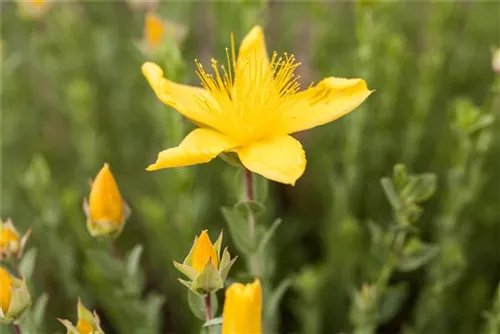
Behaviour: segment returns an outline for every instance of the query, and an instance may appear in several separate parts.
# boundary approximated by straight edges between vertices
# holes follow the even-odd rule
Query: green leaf
[[[221,209],[224,217],[228,225],[230,234],[235,245],[242,254],[247,254],[251,253],[254,248],[249,237],[248,228],[248,217],[243,215],[239,210],[232,208],[223,207]]]
[[[146,298],[145,305],[146,303],[146,314],[150,324],[149,328],[158,328],[159,323],[159,319],[158,315],[160,314],[160,310],[165,301],[165,296],[155,293],[150,293]]]
[[[90,261],[96,265],[100,270],[103,275],[110,279],[118,281],[121,280],[124,275],[124,268],[123,264],[107,252],[107,251],[100,249],[89,249],[86,253]]]
[[[223,288],[223,281],[217,269],[210,260],[205,266],[201,273],[194,279],[190,289],[202,294],[211,293]]]
[[[233,208],[240,211],[242,215],[247,216],[251,213],[255,216],[259,215],[265,211],[265,206],[262,204],[256,201],[239,201]]]
[[[266,301],[266,303],[264,306],[265,310],[264,311],[264,316],[269,319],[275,317],[279,308],[279,305],[285,293],[292,284],[292,279],[288,278],[282,280]]]
[[[48,304],[49,297],[47,293],[43,293],[36,301],[33,306],[32,309],[32,317],[33,321],[37,328],[42,326],[44,322],[44,318],[47,304]]]
[[[273,223],[267,231],[266,230],[261,238],[261,241],[258,247],[258,252],[262,252],[270,241],[278,227],[280,226],[282,222],[281,218],[277,218]]]
[[[437,245],[429,244],[421,242],[418,238],[412,238],[405,247],[401,255],[398,265],[398,269],[405,272],[414,270],[425,264],[431,260],[438,254],[439,250],[439,246]]]
[[[408,295],[408,288],[406,284],[402,283],[401,284],[393,285],[388,287],[379,302],[378,309],[378,320],[380,323],[384,323],[392,319],[397,313],[401,308]]]
[[[130,276],[135,276],[137,272],[139,269],[140,260],[143,250],[143,246],[139,244],[138,244],[131,250],[126,259],[125,264],[126,262],[126,267],[127,275]]]
[[[382,187],[391,206],[394,210],[398,211],[401,205],[399,195],[394,187],[392,180],[388,177],[385,177],[380,180]]]
[[[396,164],[393,169],[393,180],[395,189],[399,192],[401,190],[402,190],[407,181],[408,175],[406,167],[404,164]]]
[[[424,174],[420,174],[412,177],[406,186],[402,189],[401,195],[407,202],[412,203],[419,203],[424,201],[428,199],[433,195],[436,190],[437,179],[436,174],[426,173]]]
[[[191,310],[196,317],[202,320],[206,320],[205,307],[205,295],[201,296],[196,294],[189,290],[188,293],[188,304]],[[210,300],[211,312],[212,316],[215,315],[218,309],[218,301],[214,292],[210,296]]]
[[[198,276],[198,272],[192,267],[187,265],[181,264],[175,261],[173,261],[175,268],[185,275],[191,280],[193,280]]]
[[[19,269],[20,273],[28,279],[31,278],[33,273],[37,255],[37,249],[35,248],[31,248],[24,254],[19,264]]]

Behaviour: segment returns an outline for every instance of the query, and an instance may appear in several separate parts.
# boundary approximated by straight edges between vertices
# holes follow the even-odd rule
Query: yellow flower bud
[[[195,237],[193,245],[189,253],[184,260],[182,264],[174,261],[174,266],[191,280],[187,281],[180,279],[178,280],[195,293],[202,294],[212,293],[222,288],[230,269],[238,257],[231,258],[226,246],[221,257],[221,251],[223,234],[222,231],[217,240],[213,245],[209,237],[207,230],[204,230],[199,237]]]
[[[89,198],[89,202],[85,201],[84,207],[87,217],[87,227],[91,235],[95,237],[102,236],[117,236],[121,231],[130,211],[127,205],[124,201],[121,195],[116,182],[106,162],[97,175],[91,187]]]
[[[217,256],[216,251],[208,235],[207,230],[203,230],[199,238],[196,239],[194,247],[192,263],[192,267],[199,272],[201,272],[207,263],[211,261],[217,269],[219,265],[219,262]]]
[[[226,290],[223,314],[222,334],[258,334],[262,333],[262,321],[261,317],[262,309],[262,294],[260,281],[256,279],[253,283],[244,285],[239,283],[234,283]]]
[[[153,12],[150,11],[145,14],[144,33],[145,39],[149,48],[153,49],[157,47],[164,36],[165,32],[165,27],[162,19]]]
[[[0,267],[0,306],[3,313],[5,313],[8,311],[11,299],[11,293],[12,281],[9,274],[8,273],[5,269]]]
[[[19,258],[22,254],[25,245],[31,233],[31,229],[27,231],[25,235],[21,238],[19,234],[9,218],[4,224],[0,219],[0,260],[6,259],[10,259]]]
[[[4,322],[12,322],[18,319],[31,304],[31,297],[27,288],[25,281],[16,278],[10,275],[9,272],[2,267],[0,267],[0,319]]]
[[[77,309],[78,313],[78,321],[75,327],[69,320],[63,319],[57,319],[67,328],[67,334],[105,334],[100,326],[100,320],[96,312],[92,313],[84,306],[80,299],[78,299]]]

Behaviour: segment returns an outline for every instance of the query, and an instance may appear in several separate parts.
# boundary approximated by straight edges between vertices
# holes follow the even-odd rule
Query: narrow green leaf
[[[421,242],[418,238],[412,238],[405,247],[401,256],[400,260],[398,264],[398,269],[401,271],[411,271],[419,268],[427,263],[431,260],[438,254],[439,250],[439,246],[437,245],[429,244]]]
[[[121,280],[124,275],[124,268],[123,264],[111,255],[106,251],[101,249],[89,249],[86,253],[90,261],[96,265],[104,275],[110,279],[118,281]]]
[[[283,297],[285,293],[292,284],[292,279],[286,278],[280,282],[280,283],[276,288],[271,294],[267,300],[267,305],[264,305],[264,316],[269,319],[270,318],[276,317],[280,302]]]
[[[424,174],[420,174],[412,177],[408,183],[401,192],[401,196],[409,203],[419,203],[424,201],[430,198],[434,193],[436,189],[437,182],[437,178],[435,174],[426,173]]]
[[[256,217],[265,211],[265,206],[262,204],[256,201],[239,201],[233,208],[240,211],[242,215],[246,216],[250,213],[254,214]]]
[[[264,233],[262,237],[261,236],[261,241],[258,247],[258,252],[262,252],[270,241],[278,227],[280,226],[282,222],[281,218],[277,218],[273,223]]]
[[[137,272],[139,268],[140,260],[143,250],[143,246],[139,244],[138,244],[131,250],[126,259],[125,264],[126,262],[126,267],[127,275],[130,276],[134,276]]]
[[[384,323],[388,321],[394,317],[401,308],[408,295],[408,286],[402,282],[401,284],[393,285],[388,287],[379,302],[378,309],[378,319],[379,323]]]
[[[36,327],[40,327],[42,326],[44,322],[44,318],[47,304],[48,304],[49,297],[47,293],[43,293],[36,301],[32,307],[33,321]]]
[[[28,279],[32,277],[37,256],[37,249],[33,247],[28,250],[23,256],[19,264],[19,269],[20,273]]]
[[[231,208],[223,207],[221,209],[224,217],[228,225],[230,234],[235,245],[241,253],[245,254],[249,254],[253,248],[250,239],[248,235],[248,217],[244,216],[240,211]]]
[[[380,180],[383,189],[390,204],[393,209],[397,211],[401,207],[400,198],[394,187],[392,180],[388,177],[385,177]]]
[[[205,266],[201,273],[194,279],[190,289],[202,294],[210,292],[214,292],[222,288],[223,288],[223,281],[217,269],[210,260]]]

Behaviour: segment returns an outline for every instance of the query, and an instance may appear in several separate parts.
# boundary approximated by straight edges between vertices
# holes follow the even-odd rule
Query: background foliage
[[[11,217],[20,231],[33,227],[25,266],[36,302],[30,325],[33,333],[64,332],[56,317],[75,319],[77,297],[100,313],[105,331],[127,333],[168,333],[197,332],[201,323],[189,312],[186,291],[177,281],[172,259],[181,260],[191,245],[194,235],[208,227],[213,240],[225,225],[220,207],[233,205],[241,198],[242,172],[219,160],[207,165],[149,173],[144,170],[160,150],[177,144],[192,125],[157,100],[139,71],[142,62],[151,58],[163,65],[170,79],[196,84],[193,59],[207,63],[212,56],[222,60],[232,30],[238,40],[256,23],[265,26],[268,49],[293,53],[304,64],[299,68],[303,87],[326,76],[363,77],[376,91],[361,108],[334,123],[298,135],[308,155],[307,171],[294,187],[270,183],[265,201],[268,211],[261,223],[268,225],[277,217],[284,219],[271,243],[269,279],[276,284],[289,279],[271,327],[282,332],[325,333],[377,331],[381,333],[500,333],[500,213],[498,206],[500,177],[499,140],[499,79],[491,67],[491,48],[499,44],[500,9],[498,2],[286,2],[278,1],[188,2],[160,2],[156,13],[187,28],[187,37],[182,45],[168,38],[155,54],[143,54],[138,47],[143,37],[144,11],[120,2],[56,2],[39,18],[21,17],[16,3],[2,2],[1,29],[2,46],[1,217]],[[95,175],[104,162],[109,162],[123,195],[134,211],[116,245],[126,262],[125,267],[106,254],[106,245],[89,237],[80,203],[88,194],[88,178]],[[411,263],[389,269],[396,229],[402,217],[397,203],[416,203],[425,211],[411,223],[417,246],[407,250]],[[393,165],[404,162],[409,173],[432,173],[438,178],[435,194],[429,187],[407,202],[408,189],[398,192],[398,172],[381,187],[380,178],[393,175]],[[384,298],[372,294],[373,284],[388,273]],[[239,260],[231,274],[235,278],[244,266]],[[424,183],[435,176],[422,174]],[[224,239],[235,252],[230,236]]]

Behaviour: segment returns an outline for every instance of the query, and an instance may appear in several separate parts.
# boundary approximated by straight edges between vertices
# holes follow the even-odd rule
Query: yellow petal
[[[243,147],[237,150],[237,152],[242,163],[246,168],[271,180],[287,184],[294,185],[296,181],[304,172],[306,165],[305,153],[300,142],[288,135],[284,135],[256,142]]]
[[[165,32],[164,24],[161,18],[157,16],[154,12],[147,12],[145,16],[144,29],[144,34],[149,47],[156,48],[163,37]]]
[[[2,310],[3,314],[6,314],[9,308],[11,300],[12,292],[12,280],[9,274],[4,268],[0,267],[0,306]]]
[[[269,58],[267,52],[265,43],[265,39],[263,29],[259,26],[254,26],[249,32],[243,39],[240,45],[238,57],[238,61],[243,61],[251,56],[256,59],[258,64],[259,64],[263,67],[267,67],[269,63]]]
[[[91,334],[93,329],[92,325],[86,320],[82,318],[78,320],[76,327],[78,331],[79,334]]]
[[[223,319],[222,334],[258,334],[262,333],[262,321],[261,317],[262,309],[262,294],[260,282],[261,281],[257,280],[255,282],[245,285],[238,283],[233,284],[226,290],[223,314]]]
[[[292,133],[312,128],[335,120],[345,115],[360,105],[373,91],[369,90],[365,81],[361,79],[350,79],[330,77],[321,81],[317,85],[297,94],[292,98],[295,102],[291,108],[284,112],[282,122],[280,125],[280,132],[285,133]]]
[[[207,230],[204,230],[196,241],[195,247],[193,253],[192,263],[192,267],[199,272],[201,272],[210,259],[217,269],[219,264],[216,252],[214,247],[208,235]]]
[[[90,217],[93,222],[98,222],[100,221],[113,223],[119,225],[123,222],[124,212],[124,203],[113,175],[109,168],[109,166],[106,162],[97,175],[92,185],[89,197],[89,203]]]
[[[147,170],[151,171],[165,168],[186,166],[208,162],[224,151],[228,150],[237,146],[236,142],[230,138],[214,130],[202,128],[199,128],[194,130],[186,136],[179,146],[165,150],[159,153],[158,157],[156,162],[148,167]]]
[[[147,62],[142,65],[142,71],[159,100],[168,105],[174,108],[184,116],[199,125],[203,125],[209,127],[216,128],[217,122],[214,117],[203,109],[202,102],[207,100],[212,101],[212,99],[204,89],[200,88],[176,83],[164,78],[163,71],[158,65],[151,62]]]

